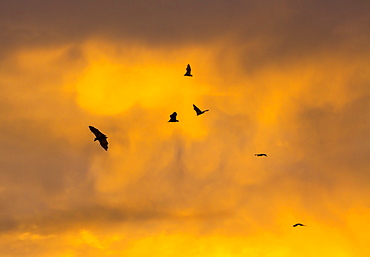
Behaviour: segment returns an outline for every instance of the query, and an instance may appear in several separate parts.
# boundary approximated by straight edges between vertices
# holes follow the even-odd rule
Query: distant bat
[[[107,136],[100,132],[99,130],[92,126],[89,126],[89,128],[91,131],[95,136],[95,137],[94,141],[98,140],[101,146],[102,146],[107,152],[108,148]]]
[[[255,154],[255,156],[260,157],[264,156],[267,157],[267,154]]]
[[[205,112],[210,111],[208,110],[201,111],[198,107],[193,104],[194,109],[196,112],[197,116],[203,114]]]
[[[294,223],[293,227],[302,226],[306,226],[306,225],[299,223],[295,224]]]
[[[175,111],[174,113],[170,115],[170,120],[167,122],[178,122],[180,121],[176,119],[177,114]]]
[[[186,70],[186,74],[185,72],[184,76],[188,76],[192,77],[191,70],[191,68],[189,64],[188,63]]]

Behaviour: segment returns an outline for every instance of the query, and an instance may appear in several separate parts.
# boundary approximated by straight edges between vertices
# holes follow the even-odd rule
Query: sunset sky
[[[0,218],[0,257],[308,257],[314,256],[357,257],[368,256],[370,249],[370,2],[366,0],[260,0],[177,1],[173,0],[116,0],[100,1],[0,0]],[[90,124],[108,136],[109,150],[104,152],[89,129]],[[211,111],[197,117],[192,104]],[[169,115],[176,111],[179,123],[168,123]],[[192,68],[193,77],[183,77],[188,62]],[[255,157],[254,153],[266,153],[269,157]],[[291,227],[296,223],[304,223],[306,227]]]

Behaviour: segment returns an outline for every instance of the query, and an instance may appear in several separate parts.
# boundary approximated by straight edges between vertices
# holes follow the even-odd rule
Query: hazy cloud
[[[171,256],[175,253],[194,256],[232,255],[236,256],[275,255],[296,256],[303,253],[310,257],[319,250],[329,254],[360,256],[369,251],[366,230],[370,213],[368,159],[370,122],[369,115],[370,51],[368,1],[215,1],[211,3],[195,1],[84,1],[0,1],[0,116],[1,120],[0,177],[0,251],[7,256]],[[109,150],[103,151],[87,128],[94,125],[108,136]],[[192,108],[193,104],[211,110],[198,118]],[[178,112],[179,124],[167,124],[170,113]],[[295,222],[308,223],[307,229],[290,231]],[[192,65],[193,78],[183,77],[187,63]],[[267,153],[268,157],[256,158],[254,153]]]

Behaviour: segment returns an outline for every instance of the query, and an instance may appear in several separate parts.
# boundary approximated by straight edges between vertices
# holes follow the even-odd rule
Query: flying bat
[[[191,68],[189,64],[188,63],[186,70],[186,74],[185,72],[184,76],[188,76],[192,77],[191,70]]]
[[[260,157],[264,156],[267,157],[267,154],[255,154],[255,156]]]
[[[180,121],[176,119],[177,114],[175,111],[174,113],[170,115],[170,120],[167,122],[178,122]]]
[[[92,126],[89,126],[89,128],[91,131],[95,136],[95,137],[94,141],[98,140],[101,146],[102,146],[107,152],[108,148],[107,136],[100,132],[99,130]]]
[[[299,223],[295,224],[294,223],[293,227],[302,226],[306,226],[306,225]]]
[[[208,110],[201,111],[198,107],[193,104],[194,109],[196,112],[197,116],[203,114],[205,112],[210,111]]]

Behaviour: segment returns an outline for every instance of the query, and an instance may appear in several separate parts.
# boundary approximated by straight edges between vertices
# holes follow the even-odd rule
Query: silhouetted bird
[[[188,63],[186,70],[186,74],[185,72],[184,76],[188,76],[192,77],[191,70],[191,68],[189,64]]]
[[[260,157],[264,156],[267,157],[267,154],[255,154],[255,156]]]
[[[293,227],[302,226],[306,226],[306,225],[299,223],[295,224],[294,223]]]
[[[101,146],[102,146],[107,152],[108,148],[107,136],[100,132],[99,130],[92,126],[89,126],[89,128],[91,131],[95,136],[95,137],[94,141],[98,140]]]
[[[180,121],[176,119],[177,114],[175,111],[174,113],[170,115],[170,120],[167,122],[178,122]]]
[[[201,111],[198,107],[193,104],[194,109],[196,112],[197,116],[203,114],[205,112],[210,111],[208,110]]]

